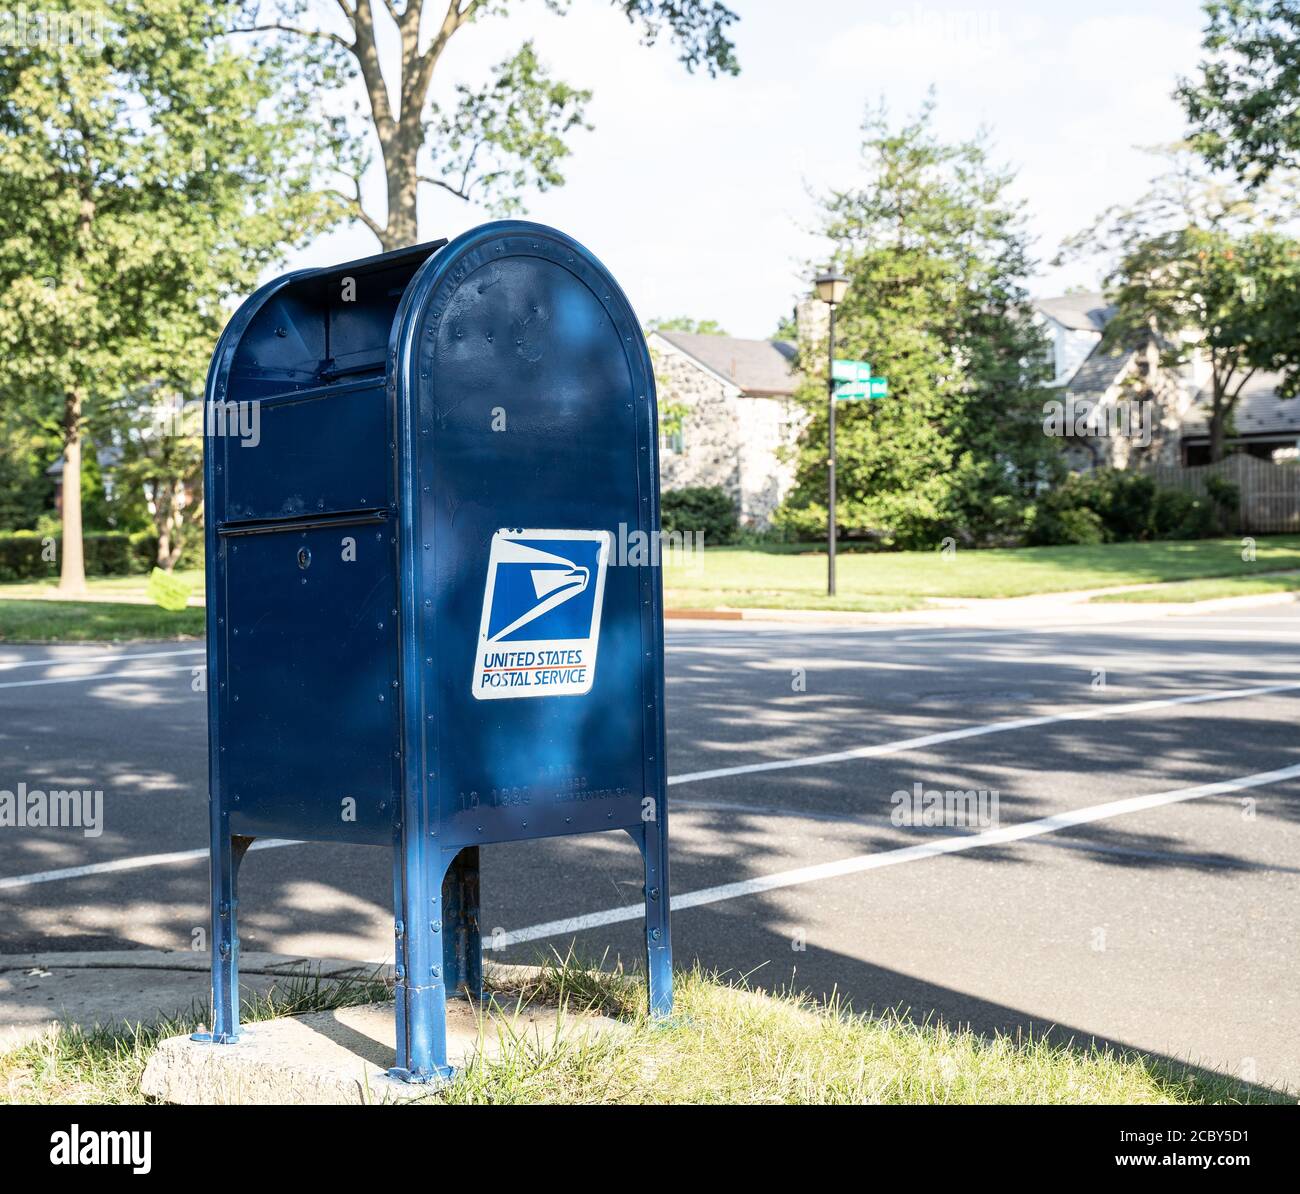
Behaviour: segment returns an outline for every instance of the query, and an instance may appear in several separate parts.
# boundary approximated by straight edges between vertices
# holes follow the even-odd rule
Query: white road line
[[[95,664],[119,662],[125,660],[201,655],[205,654],[205,648],[179,650],[101,655],[71,656],[9,662],[0,660],[0,671],[16,670],[20,668],[72,664]]]
[[[105,862],[65,868],[0,879],[0,890],[27,886],[60,880],[208,859],[210,851],[206,848],[123,858]],[[303,844],[292,840],[267,838],[254,841],[250,850],[268,849]]]
[[[0,689],[5,689],[73,683],[84,683],[107,679],[146,677],[164,673],[201,670],[206,669],[206,664],[193,664],[195,665],[153,666],[127,671],[100,673],[85,676],[63,677],[21,681],[12,681],[0,683]]]
[[[674,912],[774,890],[856,874],[928,858],[1010,843],[1157,807],[1212,796],[1228,794],[1300,777],[1300,764],[1230,780],[1108,802],[973,835],[943,838],[914,846],[874,852],[684,893],[671,898],[671,908]],[[495,938],[504,945],[514,945],[643,918],[644,904],[634,904],[527,927]]]
[[[976,725],[842,751],[712,769],[668,777],[667,783],[671,786],[733,776],[824,765],[839,762],[886,756],[958,740],[1060,723],[1134,714],[1171,707],[1262,696],[1300,689],[1300,681],[1276,685],[1220,690],[1183,696],[1096,706],[1060,713]]]
[[[1150,636],[1171,636],[1187,638],[1187,629],[1179,625],[1138,625],[1117,622],[1082,625],[1076,623],[1022,628],[1014,630],[986,632],[976,630],[964,631],[942,636],[910,636],[890,640],[893,645],[917,645],[931,642],[941,638],[955,641],[958,646],[977,646],[986,639],[999,636],[1016,635],[1028,639],[1061,632],[1072,632],[1099,637],[1118,629],[1127,637]],[[1260,632],[1234,628],[1222,628],[1206,632],[1206,642],[1223,639],[1243,639],[1265,642],[1300,638],[1300,630],[1277,630],[1265,628]]]
[[[990,723],[862,747],[846,751],[716,769],[668,777],[667,784],[671,786],[742,774],[816,766],[830,763],[891,755],[955,740],[1068,721],[1097,719],[1104,717],[1200,703],[1253,697],[1300,689],[1300,682],[1260,687],[1223,690],[1177,697],[1109,705],[1057,714]],[[48,881],[208,857],[206,849],[186,852],[143,856],[0,879],[0,890]],[[268,839],[255,843],[256,848],[302,844],[291,840]]]

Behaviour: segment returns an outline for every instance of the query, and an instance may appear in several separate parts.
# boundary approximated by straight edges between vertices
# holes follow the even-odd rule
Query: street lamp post
[[[828,570],[827,592],[830,597],[836,595],[836,440],[836,409],[834,368],[835,308],[843,299],[849,286],[849,279],[832,268],[818,275],[814,281],[817,297],[829,306],[828,353]]]

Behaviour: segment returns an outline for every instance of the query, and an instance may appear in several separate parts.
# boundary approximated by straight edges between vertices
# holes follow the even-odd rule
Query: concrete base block
[[[203,1044],[180,1036],[166,1039],[149,1060],[141,1085],[145,1095],[173,1104],[324,1105],[405,1102],[428,1097],[437,1089],[392,1079],[385,1072],[394,1064],[395,1024],[393,1004],[385,1002],[260,1022],[244,1027],[240,1041],[229,1045]],[[521,1036],[545,1045],[560,1033],[565,1037],[627,1031],[627,1026],[607,1017],[536,1006],[518,1008],[504,996],[500,1003],[475,1004],[459,998],[448,1002],[448,1059],[459,1070],[480,1053],[489,1057],[501,1054],[502,1041]]]

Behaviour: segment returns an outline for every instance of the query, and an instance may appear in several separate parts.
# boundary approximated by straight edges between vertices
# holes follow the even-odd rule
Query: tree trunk
[[[173,571],[184,549],[184,514],[180,504],[183,493],[183,484],[157,483],[154,490],[155,516],[155,525],[158,535],[156,562],[158,567],[168,572]]]
[[[1225,427],[1229,411],[1221,400],[1216,399],[1213,404],[1209,427],[1210,443],[1210,463],[1216,463],[1223,459],[1225,454]]]
[[[403,129],[396,142],[385,155],[385,170],[387,178],[388,212],[386,226],[380,236],[383,251],[388,252],[414,245],[419,241],[417,211],[418,180],[417,163],[420,131],[418,127],[413,133]]]
[[[61,565],[59,591],[68,596],[85,596],[86,590],[82,525],[81,469],[82,453],[82,435],[81,431],[82,397],[79,390],[73,389],[66,394],[63,425],[64,447],[64,465],[62,481],[62,522]]]

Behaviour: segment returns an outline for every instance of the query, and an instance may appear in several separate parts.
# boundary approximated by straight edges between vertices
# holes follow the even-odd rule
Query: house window
[[[680,424],[672,429],[661,429],[660,436],[660,448],[662,452],[672,454],[681,454],[684,450],[684,438],[683,429]]]

